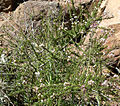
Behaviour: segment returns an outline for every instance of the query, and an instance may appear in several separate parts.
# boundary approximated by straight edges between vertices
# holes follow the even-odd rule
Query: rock
[[[101,7],[106,7],[103,13],[103,16],[106,18],[110,18],[108,19],[101,20],[103,21],[100,23],[100,26],[105,27],[110,26],[108,25],[119,24],[120,22],[120,1],[118,0],[104,0],[107,2],[103,5],[105,6],[101,5],[103,6]]]
[[[73,0],[74,2],[74,6],[77,7],[80,5],[78,4],[85,4],[91,2],[93,0]],[[64,7],[67,7],[69,2],[70,6],[72,5],[71,0],[51,0],[54,1],[58,1],[60,4],[61,5]]]
[[[114,30],[114,32],[109,34],[108,37],[105,42],[104,45],[108,47],[104,50],[104,51],[106,55],[105,58],[109,59],[109,60],[108,64],[116,68],[116,67],[119,68],[120,68],[120,30],[119,32],[120,28],[120,24],[116,24],[114,25],[115,24],[111,25],[107,28],[113,29],[111,30]]]
[[[105,27],[111,29],[112,31],[112,32],[108,34],[108,37],[104,44],[106,46],[107,46],[106,50],[104,51],[109,50],[108,54],[105,57],[109,59],[110,61],[109,63],[116,68],[116,67],[120,69],[120,1],[118,0],[105,0],[106,2],[105,7],[106,7],[103,13],[104,17],[106,18],[106,17],[110,19],[103,19],[99,26],[101,27]]]
[[[14,38],[18,35],[15,35],[22,30],[26,31],[30,30],[31,27],[38,28],[36,27],[40,26],[40,23],[42,16],[51,18],[51,20],[55,18],[59,14],[60,6],[62,5],[63,7],[68,5],[64,3],[67,3],[67,1],[63,2],[65,1],[51,0],[24,0],[18,1],[20,0],[14,0],[16,1],[11,0],[11,5],[11,9],[7,10],[9,11],[14,8],[15,8],[17,3],[18,3],[22,3],[16,8],[15,11],[7,13],[2,13],[2,15],[0,15],[0,35],[5,35],[6,31],[7,32],[12,35],[13,39]],[[92,0],[84,0],[78,1],[80,0],[75,0],[75,6],[77,7],[79,3],[88,3]],[[3,44],[4,42],[4,46],[7,47],[8,43],[2,39],[0,41],[1,42],[0,44],[3,48]],[[23,3],[20,2],[22,2],[25,1],[27,1]],[[58,1],[59,3],[61,5],[58,5]],[[12,7],[13,3],[14,5],[14,7]],[[6,37],[5,40],[7,37],[7,36],[3,36]],[[5,28],[3,31],[4,26]],[[2,4],[2,1],[1,2]]]
[[[3,15],[0,15],[1,20],[0,23],[0,35],[4,36],[5,37],[3,38],[8,39],[12,41],[12,39],[16,38],[20,31],[26,32],[27,31],[31,31],[32,27],[33,29],[37,29],[41,24],[41,19],[44,17],[48,18],[52,21],[59,13],[60,7],[57,2],[52,2],[37,0],[39,1],[28,1],[21,4],[20,4],[14,12],[8,13],[7,14],[3,13]],[[1,44],[0,46],[3,46],[3,44],[6,48],[8,44],[9,46],[9,44],[2,39],[0,39]],[[11,35],[10,38],[7,36],[5,36],[6,34],[6,32],[10,34]]]
[[[104,0],[101,6],[101,9],[103,9],[102,13],[103,19],[98,26],[101,27],[105,28],[103,29],[99,29],[96,30],[96,34],[92,37],[95,38],[95,37],[98,38],[101,36],[99,35],[105,34],[103,35],[108,34],[108,37],[107,38],[103,43],[106,48],[103,50],[104,58],[109,60],[107,64],[107,66],[113,70],[117,68],[118,69],[120,69],[120,1],[118,0]],[[86,45],[89,41],[89,37],[90,39],[89,33],[86,38],[85,43]],[[109,29],[109,31],[105,30],[104,29],[108,29]]]
[[[25,23],[27,23],[25,22],[31,19],[35,21],[39,21],[40,19],[43,15],[48,17],[55,18],[55,15],[56,17],[60,9],[60,7],[59,7],[57,2],[53,2],[41,1],[27,1],[27,2],[20,4],[18,8],[14,11],[13,16],[13,17],[15,21],[15,23],[17,23],[21,25]]]

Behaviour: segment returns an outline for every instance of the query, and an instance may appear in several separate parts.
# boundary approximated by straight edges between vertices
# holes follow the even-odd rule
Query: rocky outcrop
[[[60,7],[57,2],[53,2],[41,1],[29,1],[24,3],[23,3],[19,5],[19,7],[15,10],[13,14],[13,18],[15,22],[21,25],[31,19],[32,21],[35,20],[33,21],[38,21],[44,16],[48,17],[55,18],[55,16],[57,16],[59,12],[60,8]]]
[[[18,5],[20,3],[27,1],[55,1],[60,3],[60,5],[67,6],[67,3],[70,3],[71,5],[71,1],[69,0],[63,0],[65,1],[61,0],[0,0],[0,12],[8,12],[14,10]],[[76,7],[81,3],[88,3],[92,0],[74,0],[74,3]]]
[[[18,33],[22,30],[23,32],[27,32],[27,31],[32,29],[32,28],[36,29],[37,27],[41,25],[41,21],[43,17],[45,18],[49,17],[49,19],[53,20],[59,13],[60,7],[57,2],[52,2],[37,0],[39,1],[28,1],[21,4],[20,4],[14,12],[6,13],[2,13],[2,15],[0,15],[0,35],[5,35],[6,32],[8,32],[14,39]],[[7,42],[2,39],[1,40],[1,44],[3,47],[3,42],[6,47],[9,44],[4,42]]]
[[[15,24],[15,29],[17,29],[16,26],[25,29],[26,25],[25,25],[26,23],[30,25],[28,26],[31,26],[30,22],[31,18],[33,22],[34,19],[34,24],[36,27],[36,23],[38,27],[40,23],[39,22],[40,18],[43,17],[42,15],[53,18],[55,18],[59,12],[60,8],[61,5],[63,8],[67,6],[68,4],[66,3],[70,3],[71,6],[71,1],[68,2],[67,0],[65,2],[60,0],[61,1],[55,0],[23,0],[25,1],[27,2],[22,3],[17,7],[15,11],[8,13],[3,13],[3,15],[0,15],[0,27],[4,25],[7,26],[9,26],[10,23],[13,27]],[[79,7],[78,6],[79,3],[84,4],[88,3],[92,0],[75,0],[75,7]],[[11,5],[14,4],[16,4],[19,0],[14,1],[14,2],[11,0]]]
[[[109,51],[106,57],[110,59],[110,64],[108,65],[111,65],[116,68],[120,69],[120,1],[118,0],[106,0],[103,2],[107,2],[105,3],[104,4],[105,8],[106,7],[103,13],[103,17],[106,19],[103,19],[99,26],[101,27],[105,27],[110,29],[111,30],[113,31],[109,33],[108,32],[108,37],[104,44],[104,45],[108,47],[105,49],[109,50]]]
[[[108,66],[108,67],[114,69],[112,68],[120,69],[120,30],[119,32],[120,28],[120,24],[115,24],[111,25],[107,28],[111,28],[109,29],[113,30],[113,33],[109,33],[108,36],[107,40],[105,41],[104,45],[108,47],[105,49],[105,54],[106,54],[105,58],[109,59]],[[117,70],[119,73],[120,75],[120,71],[118,70]]]
[[[118,0],[107,0],[103,1],[106,2],[101,6],[105,7],[105,10],[103,12],[103,17],[106,18],[108,18],[103,20],[102,19],[102,23],[101,21],[100,26],[106,27],[114,24],[119,24],[120,22],[120,1]]]
[[[102,29],[97,29],[96,34],[92,37],[96,37],[99,38],[100,36],[100,35],[104,34],[104,36],[106,32],[107,35],[107,39],[101,39],[106,41],[104,41],[104,46],[107,47],[103,50],[104,58],[109,60],[107,64],[108,67],[113,70],[113,69],[117,69],[117,73],[119,71],[120,74],[120,70],[120,43],[120,1],[118,0],[103,0],[102,4],[101,5],[101,10],[103,11],[99,11],[99,13],[98,14],[103,16],[103,19],[98,26],[99,27]],[[89,35],[87,35],[85,42],[86,45],[89,41]],[[106,30],[103,29],[108,29]]]

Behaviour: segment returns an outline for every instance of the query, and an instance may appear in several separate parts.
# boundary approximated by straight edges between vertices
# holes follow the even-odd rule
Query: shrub
[[[0,101],[2,105],[6,104],[25,106],[29,105],[38,106],[42,105],[43,106],[50,105],[50,106],[54,105],[63,106],[92,105],[96,105],[107,104],[107,101],[112,101],[110,95],[114,95],[114,100],[118,101],[118,94],[117,96],[118,91],[116,89],[112,90],[112,85],[105,84],[106,78],[102,73],[103,67],[105,67],[105,62],[101,51],[105,48],[102,45],[101,40],[96,38],[92,38],[95,33],[97,26],[91,27],[96,22],[101,21],[101,17],[97,17],[97,11],[98,7],[96,8],[90,13],[80,5],[79,12],[75,9],[73,4],[72,10],[68,5],[69,11],[69,18],[68,23],[69,21],[71,26],[66,26],[65,20],[65,16],[60,14],[59,18],[54,19],[51,24],[51,19],[42,18],[42,22],[41,27],[37,28],[37,32],[29,30],[26,34],[23,30],[17,35],[16,35],[18,39],[14,40],[11,44],[12,49],[9,56],[5,57],[4,55],[4,50],[1,50],[0,70],[2,70],[1,77],[5,83],[1,87],[1,91],[0,93],[1,97],[1,101]],[[85,37],[86,39],[87,34],[90,34],[89,44],[84,45]],[[105,39],[107,35],[108,34],[100,37]]]

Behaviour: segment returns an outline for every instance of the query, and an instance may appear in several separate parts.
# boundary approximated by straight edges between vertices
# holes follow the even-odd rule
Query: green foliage
[[[70,18],[69,21],[71,26],[66,26],[64,22],[65,15],[60,15],[58,19],[51,20],[43,18],[42,21],[41,27],[36,30],[38,31],[33,33],[31,30],[25,34],[22,30],[19,34],[18,39],[12,44],[12,48],[11,53],[7,58],[6,62],[0,63],[0,69],[5,73],[9,73],[4,76],[1,73],[1,78],[6,81],[8,87],[2,88],[1,93],[7,94],[7,97],[2,97],[7,101],[1,100],[1,104],[9,104],[19,106],[50,106],[67,106],[90,105],[99,105],[103,104],[103,101],[107,101],[111,100],[108,94],[116,95],[115,100],[118,100],[117,90],[112,91],[110,86],[108,87],[101,84],[107,79],[102,73],[103,67],[105,67],[105,62],[102,57],[103,55],[101,51],[104,49],[100,39],[92,38],[95,32],[98,27],[96,25],[94,28],[90,26],[97,22],[101,20],[101,17],[97,17],[96,14],[96,7],[91,14],[86,10],[82,9],[81,4],[79,8],[80,10],[78,14],[73,4],[73,9],[69,9],[69,14]],[[84,45],[85,38],[89,32],[90,36],[89,43]],[[2,56],[2,49],[0,52]],[[105,35],[100,38],[106,37]],[[87,17],[84,16],[87,15]]]

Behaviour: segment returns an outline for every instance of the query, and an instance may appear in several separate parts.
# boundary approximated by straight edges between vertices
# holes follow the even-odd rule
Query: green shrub
[[[60,14],[59,18],[53,20],[49,19],[43,18],[42,21],[41,27],[37,29],[37,32],[32,32],[31,30],[26,33],[22,31],[19,33],[18,38],[15,43],[11,43],[11,48],[12,48],[11,52],[9,56],[2,58],[7,58],[5,62],[1,61],[0,66],[0,70],[8,74],[1,74],[1,78],[5,81],[7,85],[5,87],[1,86],[1,93],[3,97],[0,102],[6,105],[8,104],[22,106],[22,105],[26,106],[30,105],[37,106],[47,106],[45,105],[51,106],[55,105],[56,106],[68,106],[91,105],[102,105],[104,100],[106,105],[108,101],[112,100],[108,95],[115,95],[114,99],[117,100],[118,94],[117,96],[118,91],[114,89],[114,92],[111,86],[104,85],[106,78],[102,73],[103,67],[105,67],[105,62],[103,59],[103,55],[101,51],[104,49],[101,42],[101,39],[92,38],[95,33],[97,26],[91,27],[95,22],[101,21],[101,17],[97,17],[97,7],[90,13],[86,10],[80,5],[79,10],[79,14],[73,4],[73,8],[69,10],[69,21],[71,26],[66,26],[64,19],[66,17]],[[87,34],[90,34],[89,44],[84,45],[85,37],[86,39]],[[100,37],[106,39],[107,34]],[[5,51],[1,50],[1,55],[2,57]],[[87,15],[87,18],[84,16]]]

